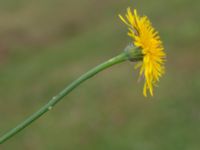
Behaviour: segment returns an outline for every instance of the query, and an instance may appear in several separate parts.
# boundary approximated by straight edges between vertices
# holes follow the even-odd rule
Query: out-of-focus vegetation
[[[105,60],[119,53],[130,42],[130,38],[126,35],[127,30],[125,25],[116,16],[120,13],[124,14],[128,5],[137,8],[140,14],[144,14],[148,16],[158,30],[164,43],[167,55],[166,74],[160,83],[153,98],[144,98],[142,94],[142,82],[137,82],[138,74],[133,68],[133,64],[127,62],[116,66],[101,73],[78,88],[48,113],[19,134],[0,147],[3,150],[84,150],[134,150],[200,150],[200,144],[200,72],[199,52],[200,42],[200,21],[199,17],[200,11],[200,0],[168,0],[130,1],[126,0],[120,1],[112,0],[108,1],[104,0],[99,1],[93,0],[42,0],[38,1],[28,0],[5,0],[0,2],[0,103],[0,134],[13,127],[44,104],[64,87],[84,72]]]

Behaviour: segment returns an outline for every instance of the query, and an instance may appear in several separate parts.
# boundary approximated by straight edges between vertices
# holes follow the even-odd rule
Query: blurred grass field
[[[161,80],[159,87],[155,89],[155,96],[151,98],[144,98],[142,94],[142,82],[137,82],[138,72],[133,68],[134,64],[127,62],[113,67],[99,74],[79,87],[69,95],[51,111],[13,138],[0,146],[0,150],[103,150],[200,150],[200,144],[200,71],[199,52],[200,42],[200,21],[199,17],[200,11],[200,0],[168,0],[130,1],[126,0],[120,1],[112,0],[108,1],[82,0],[77,1],[69,0],[42,0],[38,1],[28,0],[8,1],[0,1],[0,118],[0,131],[1,135],[38,109],[68,84],[89,69],[121,52],[130,40],[126,34],[127,28],[118,18],[119,13],[124,14],[128,6],[137,8],[140,14],[146,14],[153,23],[154,27],[159,30],[160,35],[164,43],[167,55],[166,74]]]

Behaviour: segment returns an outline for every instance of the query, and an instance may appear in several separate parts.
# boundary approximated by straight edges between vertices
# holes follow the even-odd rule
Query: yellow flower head
[[[133,13],[132,13],[130,8],[127,9],[126,19],[124,19],[120,14],[119,16],[122,21],[127,25],[129,30],[128,35],[133,38],[133,43],[135,46],[140,48],[143,55],[143,61],[136,64],[136,68],[140,68],[140,76],[144,76],[145,77],[145,81],[143,91],[144,96],[147,96],[147,90],[149,90],[150,95],[153,96],[153,86],[155,86],[159,80],[159,78],[163,75],[165,70],[164,66],[165,58],[166,54],[165,54],[163,46],[157,31],[152,27],[151,23],[147,17],[145,16],[140,17],[137,13],[137,11],[135,8]]]

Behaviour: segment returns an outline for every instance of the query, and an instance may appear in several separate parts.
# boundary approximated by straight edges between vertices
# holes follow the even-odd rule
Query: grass
[[[200,132],[199,127],[200,123],[199,110],[200,105],[199,96],[200,83],[199,74],[199,53],[198,49],[200,45],[198,41],[200,34],[198,27],[200,23],[198,19],[199,11],[198,7],[200,3],[196,0],[191,3],[187,0],[179,1],[160,1],[153,0],[146,2],[135,2],[135,6],[142,12],[149,16],[155,26],[159,30],[168,54],[167,63],[167,72],[156,90],[155,97],[146,99],[142,95],[142,83],[137,83],[137,73],[133,68],[133,64],[129,63],[121,64],[103,72],[80,87],[68,96],[50,112],[22,132],[6,143],[0,149],[7,150],[14,149],[43,150],[68,149],[72,150],[83,149],[110,150],[133,149],[142,150],[146,149],[151,150],[198,150],[200,146],[199,142]],[[123,13],[126,7],[132,5],[127,1],[120,2],[112,1],[95,2],[91,0],[78,3],[74,1],[47,1],[43,0],[38,2],[20,0],[21,3],[1,2],[0,36],[1,42],[0,52],[1,56],[0,89],[1,98],[0,103],[0,134],[11,128],[40,107],[65,86],[85,71],[120,52],[130,40],[126,35],[126,28],[117,17],[117,13]]]

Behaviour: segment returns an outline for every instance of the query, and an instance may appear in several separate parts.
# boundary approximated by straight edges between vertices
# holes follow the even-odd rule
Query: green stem
[[[41,116],[48,111],[52,109],[53,106],[57,104],[60,100],[83,82],[88,79],[92,77],[101,71],[116,64],[120,63],[129,59],[127,52],[124,52],[119,55],[95,67],[81,76],[76,80],[74,81],[68,86],[64,89],[57,95],[50,100],[47,104],[42,107],[37,111],[21,123],[19,124],[14,128],[9,131],[1,137],[0,138],[0,144],[4,143],[6,141],[29,125]]]

